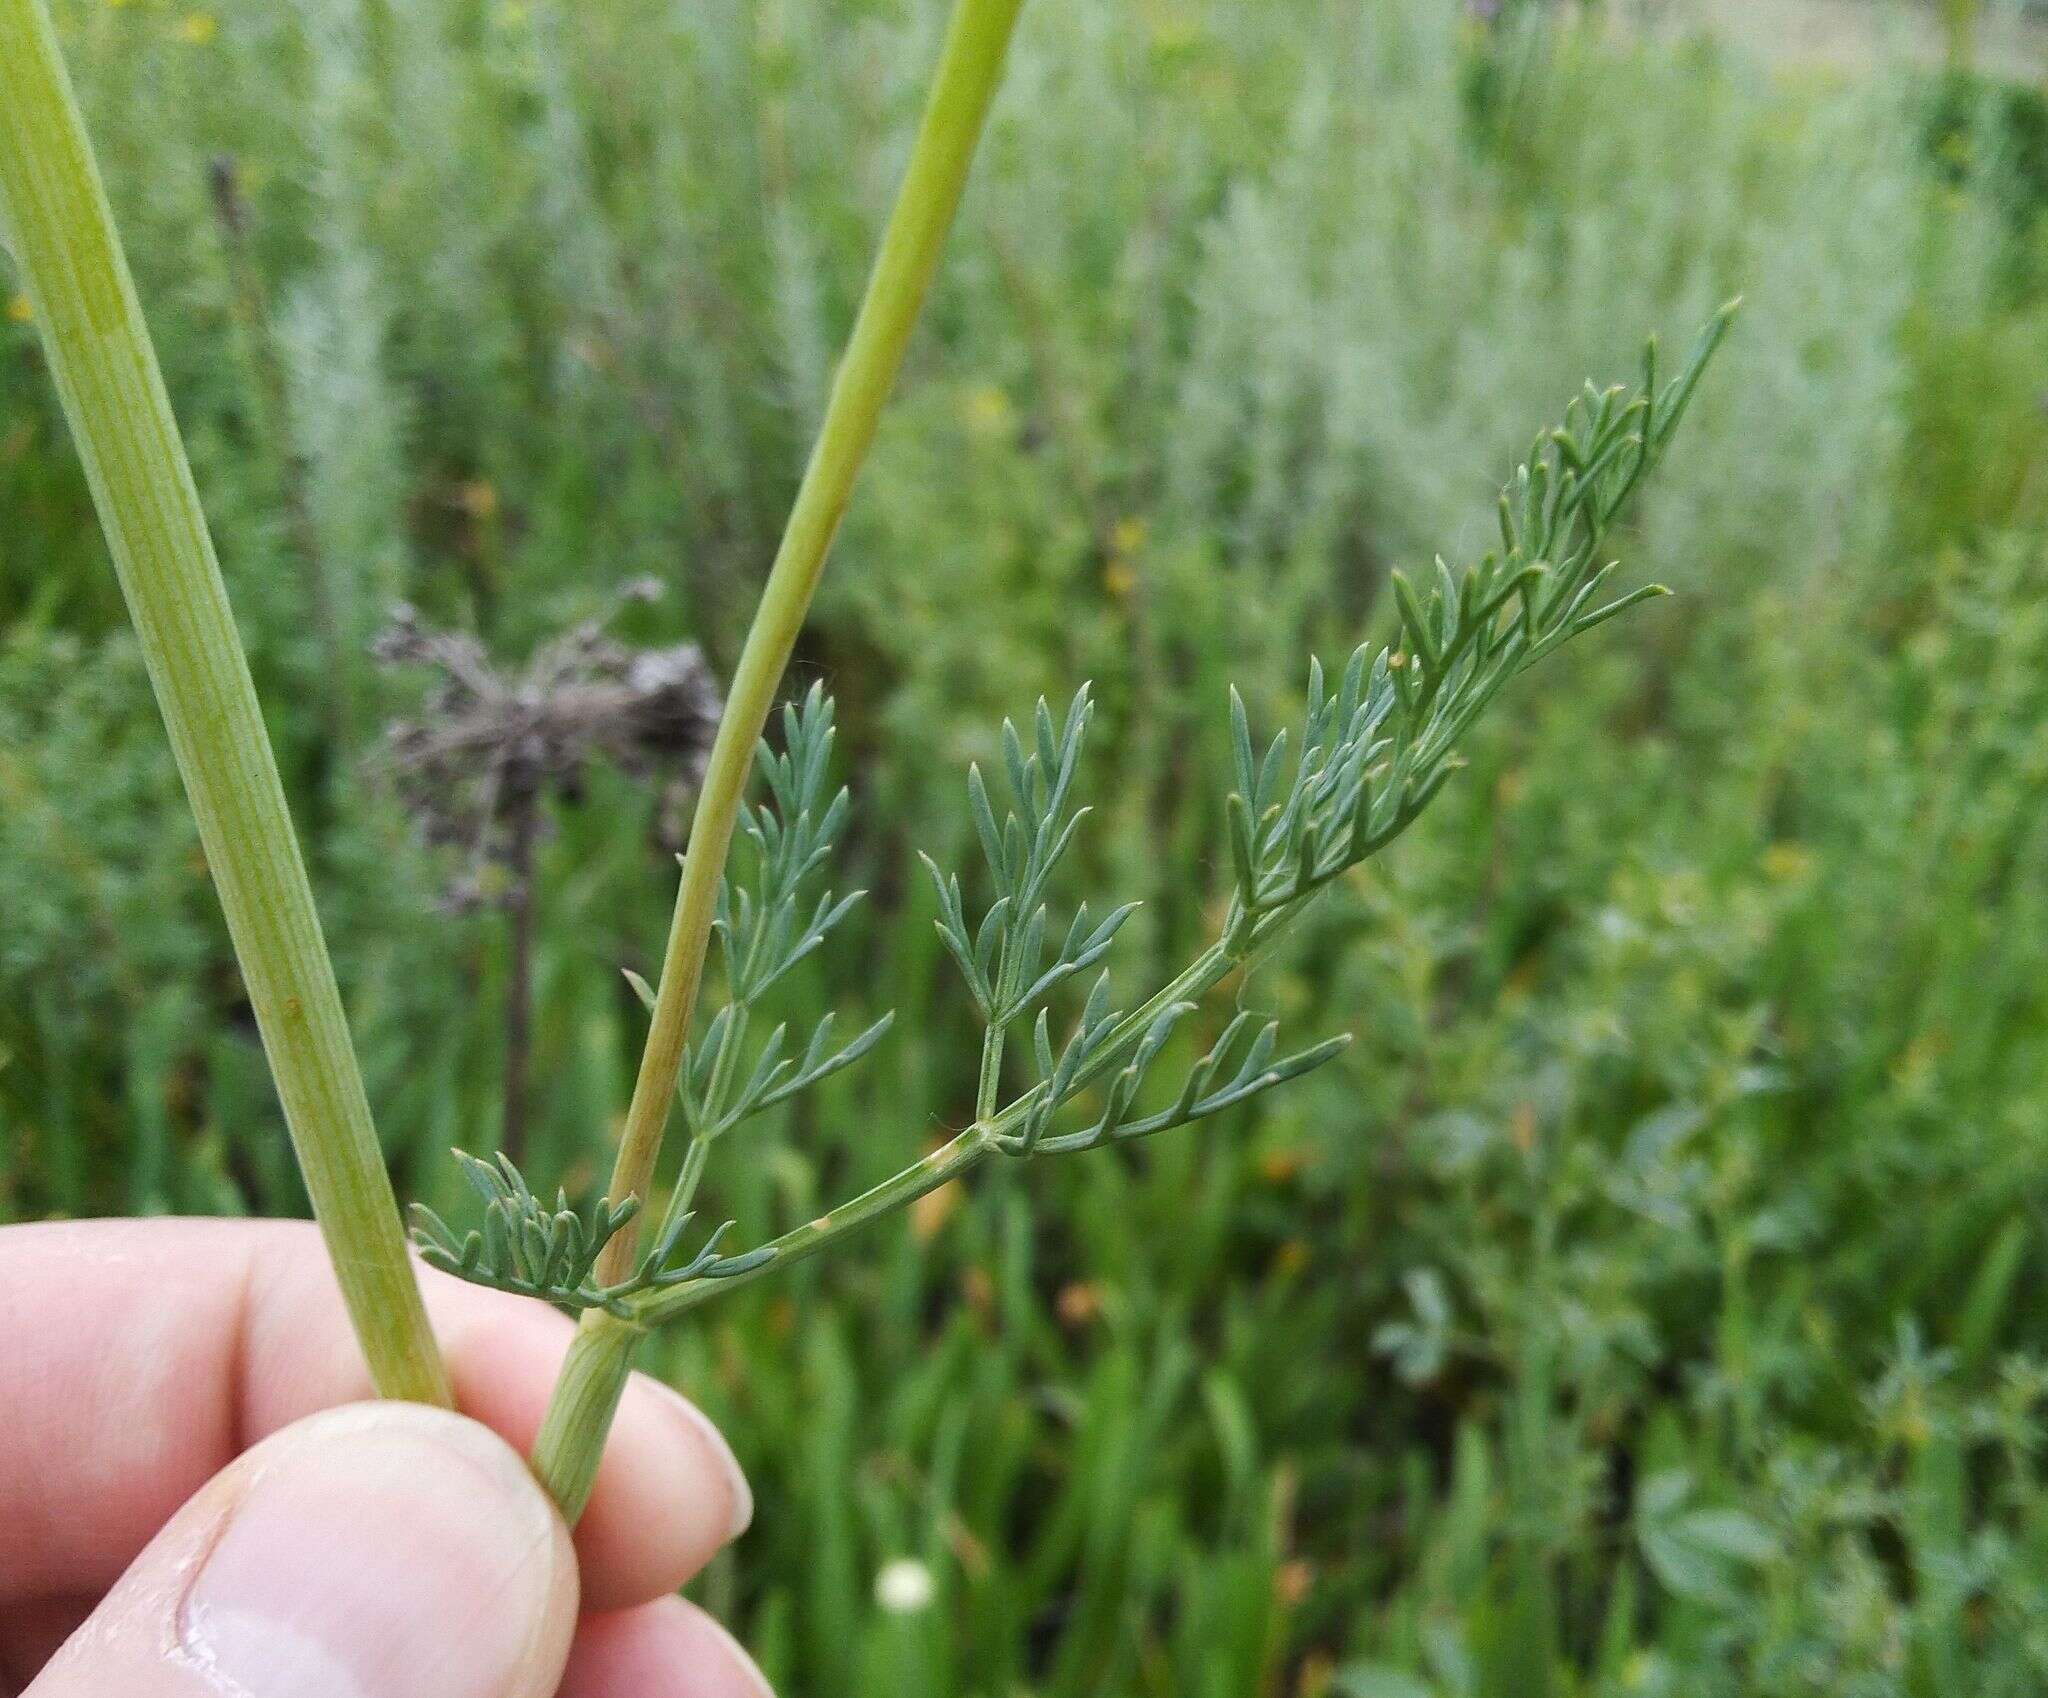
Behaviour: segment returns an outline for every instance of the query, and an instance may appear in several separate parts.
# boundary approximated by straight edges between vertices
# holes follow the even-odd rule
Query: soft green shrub
[[[1397,856],[1333,897],[1251,996],[1298,1027],[1361,1033],[1342,1064],[1204,1141],[1032,1176],[1042,1210],[1004,1181],[677,1338],[670,1368],[732,1426],[761,1491],[758,1530],[712,1579],[787,1689],[975,1693],[2027,1693],[2048,1661],[2039,1421],[2044,1087],[2043,312],[2006,201],[1929,164],[1916,79],[1763,69],[1735,52],[1553,23],[1519,39],[1511,106],[1474,116],[1462,8],[1412,1],[1034,0],[955,249],[798,664],[831,680],[859,790],[848,880],[876,893],[841,963],[783,986],[787,1017],[897,1006],[899,1034],[869,1073],[831,1080],[758,1169],[721,1178],[718,1205],[750,1222],[790,1222],[921,1149],[897,1102],[973,1103],[911,841],[946,850],[958,766],[1040,689],[1095,678],[1101,707],[1089,873],[1149,902],[1130,935],[1163,966],[1200,936],[1229,878],[1205,773],[1229,761],[1216,705],[1229,678],[1292,683],[1293,657],[1380,621],[1387,570],[1466,548],[1529,423],[1588,372],[1619,375],[1642,328],[1683,332],[1736,288],[1750,305],[1626,551],[1682,595],[1553,664]],[[445,1149],[495,1122],[502,947],[493,928],[430,913],[440,870],[410,842],[368,759],[399,688],[363,660],[334,676],[315,589],[349,657],[396,593],[515,657],[635,574],[672,586],[634,631],[733,653],[902,154],[940,11],[923,0],[661,4],[194,5],[81,1],[59,9],[272,715],[402,1189],[445,1202]],[[0,330],[0,1207],[8,1212],[299,1207],[277,1118],[81,486],[22,325]],[[533,1165],[597,1180],[594,1132],[623,1096],[638,1017],[617,975],[660,936],[671,868],[651,800],[602,777],[543,846]],[[207,171],[225,153],[247,203],[253,318]],[[921,1614],[877,1605],[877,1571],[909,1556],[937,1580]]]

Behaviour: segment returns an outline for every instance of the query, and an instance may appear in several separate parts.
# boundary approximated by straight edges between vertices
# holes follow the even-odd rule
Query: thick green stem
[[[376,1385],[384,1395],[447,1405],[453,1398],[410,1262],[287,805],[186,455],[43,0],[0,0],[0,205],[58,391],[84,465],[195,817],[312,1202]]]
[[[532,1456],[534,1471],[569,1523],[574,1524],[586,1506],[602,1451],[602,1438],[609,1430],[629,1375],[633,1356],[644,1333],[638,1325],[593,1310],[574,1335]]]
[[[976,1167],[997,1148],[991,1127],[977,1123],[920,1161],[857,1198],[773,1241],[774,1258],[752,1271],[723,1279],[695,1281],[641,1303],[633,1322],[597,1310],[587,1313],[575,1336],[534,1450],[533,1469],[572,1525],[585,1507],[601,1454],[639,1342],[654,1325],[767,1274],[782,1271],[863,1226],[891,1214]]]
[[[820,430],[730,688],[697,805],[650,1026],[607,1195],[613,1202],[649,1195],[693,1017],[719,887],[756,747],[934,273],[996,88],[1022,0],[959,0],[946,34],[932,90],[847,348],[833,383]],[[618,1323],[600,1315],[586,1318],[535,1451],[535,1468],[544,1480],[572,1486],[593,1474],[632,1352],[600,1345]],[[633,1267],[638,1231],[616,1234],[595,1272],[601,1283],[621,1280]],[[604,1372],[617,1376],[608,1401],[592,1389]],[[582,1505],[557,1494],[571,1520]],[[572,1389],[570,1369],[592,1382]]]

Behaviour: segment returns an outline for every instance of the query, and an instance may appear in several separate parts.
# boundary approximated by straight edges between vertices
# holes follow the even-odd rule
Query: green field
[[[722,1157],[706,1205],[751,1244],[880,1179],[974,1116],[977,1041],[915,852],[967,864],[966,763],[996,761],[1000,719],[1095,683],[1090,816],[1057,897],[1143,897],[1117,952],[1119,983],[1157,984],[1210,937],[1228,885],[1229,685],[1269,730],[1297,711],[1306,664],[1394,628],[1388,573],[1487,548],[1497,487],[1584,380],[1627,381],[1651,332],[1675,349],[1730,294],[1747,304],[1666,465],[1619,539],[1626,579],[1675,589],[1524,678],[1416,830],[1335,890],[1236,994],[1303,1041],[1354,1031],[1341,1061],[1254,1107],[1123,1152],[991,1169],[828,1259],[715,1304],[664,1340],[661,1367],[723,1423],[758,1489],[756,1527],[699,1585],[790,1698],[1382,1698],[2034,1694],[2048,1689],[2048,101],[2006,70],[1769,61],[1737,43],[1428,0],[1032,0],[962,217],[791,675],[835,691],[853,807],[844,877],[871,898],[776,995],[794,1023],[899,1012],[882,1048]],[[625,640],[700,643],[721,678],[735,659],[906,151],[945,12],[938,0],[64,0],[55,7],[255,666],[400,1193],[457,1210],[451,1149],[499,1139],[512,948],[501,870],[425,840],[392,775],[385,726],[421,712],[421,677],[369,654],[400,599],[510,666],[647,576],[666,592],[619,615]],[[119,592],[22,298],[0,266],[0,1212],[0,1216],[304,1211],[281,1117]],[[675,798],[599,761],[548,803],[535,857],[527,1161],[588,1191],[602,1182],[645,1024],[621,967],[654,974],[674,890]],[[886,1608],[876,1576],[903,1559],[930,1571],[928,1603]]]

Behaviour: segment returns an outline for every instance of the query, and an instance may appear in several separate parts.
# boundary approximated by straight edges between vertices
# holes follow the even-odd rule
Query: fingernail
[[[405,1405],[358,1405],[305,1422],[274,1439],[275,1455],[252,1454],[252,1479],[187,1592],[179,1629],[183,1658],[226,1693],[248,1698],[513,1698],[551,1690],[574,1618],[574,1570],[561,1525],[515,1454],[486,1430],[451,1414]]]
[[[657,1698],[774,1698],[772,1689],[751,1657],[718,1622],[697,1606],[676,1596],[607,1614],[585,1617],[579,1627],[563,1691],[614,1698],[629,1692]]]
[[[645,1376],[667,1405],[679,1414],[727,1485],[729,1510],[725,1542],[737,1539],[749,1529],[754,1515],[754,1500],[750,1485],[729,1443],[715,1424],[695,1405],[665,1382]]]
[[[749,1653],[723,1625],[707,1615],[701,1618],[703,1630],[723,1647],[729,1658],[729,1670],[738,1685],[729,1698],[776,1698],[767,1679]]]

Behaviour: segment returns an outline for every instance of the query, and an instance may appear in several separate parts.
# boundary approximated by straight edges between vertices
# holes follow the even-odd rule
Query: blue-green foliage
[[[1237,879],[1220,799],[1235,783],[1228,684],[1267,728],[1294,712],[1302,659],[1400,629],[1391,571],[1496,548],[1487,500],[1555,402],[1744,292],[1743,322],[1613,553],[1680,593],[1557,654],[1466,742],[1468,763],[1398,845],[1330,887],[1242,999],[1303,1034],[1357,1033],[1341,1059],[1197,1135],[988,1174],[829,1262],[730,1298],[674,1334],[666,1366],[728,1426],[760,1492],[756,1530],[704,1583],[789,1693],[850,1690],[914,1698],[2035,1693],[2048,1683],[2048,1496],[2039,1441],[2048,1330],[2048,596],[2048,334],[2037,210],[2011,192],[1998,118],[1946,83],[1935,159],[1920,76],[1765,66],[1707,44],[1537,17],[1491,33],[1450,0],[1035,0],[929,316],[826,579],[793,694],[826,677],[853,792],[834,878],[871,896],[761,998],[761,1031],[899,1017],[867,1062],[764,1114],[700,1202],[753,1244],[894,1171],[974,1113],[979,1028],[910,846],[962,867],[976,851],[959,772],[1001,769],[1001,714],[1094,680],[1085,826],[1058,881],[1144,902],[1117,934],[1118,983],[1161,984],[1226,921]],[[446,1152],[496,1124],[505,940],[493,916],[437,913],[443,879],[374,778],[376,726],[407,705],[361,651],[394,595],[513,659],[649,571],[671,586],[626,632],[734,655],[900,161],[943,13],[936,1],[61,3],[57,7],[257,667],[401,1190],[452,1210],[462,1181]],[[0,318],[0,1213],[297,1208],[288,1148],[86,496],[26,325]],[[658,961],[674,870],[654,796],[598,771],[541,844],[530,1170],[591,1193],[644,1023],[619,969]],[[1176,1079],[1228,1031],[1227,994],[1171,1033]],[[898,1557],[929,1568],[931,1604],[891,1614],[873,1582]],[[1058,1032],[1082,1011],[1084,975],[1052,989]]]

